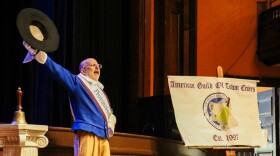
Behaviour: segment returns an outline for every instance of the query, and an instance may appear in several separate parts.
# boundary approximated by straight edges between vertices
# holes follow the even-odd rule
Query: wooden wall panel
[[[165,10],[165,37],[164,48],[165,46],[164,55],[164,95],[169,95],[170,93],[168,85],[168,81],[167,76],[170,75],[181,75],[182,61],[183,61],[182,56],[182,47],[181,49],[182,41],[182,13],[182,3],[179,1],[170,0],[166,0],[165,5],[166,3]]]
[[[225,75],[256,77],[280,77],[280,72],[279,68],[266,66],[258,60],[256,55],[257,41],[257,0],[248,0],[240,2],[239,0],[226,1],[222,0],[211,1],[197,0],[197,75],[202,76],[216,76],[216,70],[217,66],[222,66]]]

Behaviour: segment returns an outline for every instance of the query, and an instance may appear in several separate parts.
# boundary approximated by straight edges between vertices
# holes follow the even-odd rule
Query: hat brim
[[[26,8],[22,10],[18,13],[17,20],[17,26],[20,34],[23,39],[26,42],[32,47],[39,50],[47,52],[51,52],[56,51],[59,45],[59,35],[56,27],[52,20],[46,15],[42,12],[36,9],[32,8]],[[35,38],[32,34],[30,28],[31,25],[38,27],[43,35],[44,39],[41,41]]]

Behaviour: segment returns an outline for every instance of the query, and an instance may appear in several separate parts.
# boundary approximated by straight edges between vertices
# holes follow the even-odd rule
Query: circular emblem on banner
[[[204,101],[203,105],[203,109],[204,115],[205,117],[212,126],[219,130],[227,130],[232,127],[232,126],[236,126],[236,122],[233,118],[230,111],[230,98],[225,95],[224,93],[218,92],[219,93],[214,93],[209,95]]]

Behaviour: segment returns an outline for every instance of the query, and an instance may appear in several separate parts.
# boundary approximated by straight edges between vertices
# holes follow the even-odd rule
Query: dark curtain
[[[60,37],[60,44],[58,50],[47,54],[54,60],[75,74],[78,74],[78,67],[80,62],[86,58],[93,57],[97,59],[103,66],[101,73],[100,81],[105,85],[104,89],[108,96],[115,113],[118,119],[116,130],[126,132],[127,113],[128,97],[129,97],[128,84],[129,77],[128,73],[129,61],[125,59],[130,55],[128,43],[129,39],[128,12],[128,0],[117,1],[119,0],[102,0],[22,0],[18,1],[12,0],[5,3],[1,12],[3,26],[1,30],[3,38],[1,44],[2,50],[1,65],[2,69],[1,74],[2,92],[0,95],[0,123],[10,123],[13,118],[13,114],[16,110],[17,102],[16,92],[19,86],[23,90],[22,104],[27,123],[32,124],[40,124],[52,126],[71,127],[72,121],[66,90],[59,84],[49,76],[47,72],[35,61],[25,64],[21,64],[27,52],[22,45],[22,39],[18,32],[16,24],[16,16],[21,9],[29,7],[39,9],[50,17],[54,22],[58,29]]]

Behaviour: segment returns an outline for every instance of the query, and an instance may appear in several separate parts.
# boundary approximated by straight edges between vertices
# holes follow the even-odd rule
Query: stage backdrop
[[[257,90],[256,85],[257,81],[253,80],[249,80],[228,78],[207,77],[191,76],[168,76],[168,82],[175,114],[177,125],[186,146],[206,146],[204,147],[213,146],[260,146],[265,144],[264,137],[261,130],[258,111],[257,96]]]

